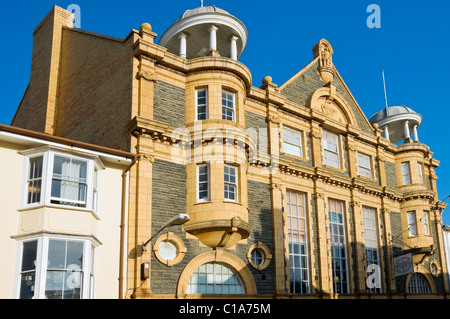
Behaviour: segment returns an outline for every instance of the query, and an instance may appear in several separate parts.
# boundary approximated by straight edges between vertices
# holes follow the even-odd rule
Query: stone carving
[[[332,81],[334,77],[334,71],[333,64],[332,60],[333,50],[330,44],[327,40],[323,39],[313,47],[314,58],[318,58],[319,65],[318,69],[322,80],[326,83],[328,83]]]
[[[321,66],[332,66],[332,52],[329,45],[323,42],[324,43],[321,43],[319,48],[320,52],[320,58]]]
[[[327,40],[323,39],[313,47],[314,58],[320,57],[319,58],[319,67],[332,67],[333,64],[332,61],[333,50],[330,44]]]
[[[137,75],[138,80],[139,79],[143,78],[148,81],[152,81],[155,82],[159,79],[157,79],[157,75],[155,73],[146,71],[139,71]]]
[[[348,123],[345,116],[338,106],[330,99],[326,97],[322,97],[318,99],[319,110],[327,115],[331,118],[339,122],[344,124]]]

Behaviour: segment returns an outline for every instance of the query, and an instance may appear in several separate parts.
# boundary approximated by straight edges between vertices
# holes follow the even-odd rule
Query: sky
[[[324,37],[330,42],[334,51],[333,62],[363,111],[368,118],[385,107],[382,71],[385,71],[388,106],[405,105],[423,116],[423,120],[418,130],[419,140],[429,146],[440,166],[437,170],[438,199],[450,204],[450,150],[447,145],[450,135],[446,130],[450,116],[450,100],[446,97],[449,90],[446,80],[450,72],[450,0],[341,0],[304,1],[300,0],[270,1],[266,0],[204,0],[204,6],[214,5],[231,13],[246,25],[249,36],[247,47],[239,60],[247,66],[252,74],[254,86],[259,87],[268,74],[279,87],[297,73],[313,59],[312,47]],[[0,123],[9,125],[29,82],[34,29],[55,4],[66,9],[73,3],[80,7],[80,29],[124,39],[132,29],[138,29],[143,22],[152,24],[152,31],[158,34],[156,44],[166,29],[186,11],[200,6],[200,0],[129,1],[107,0],[41,0],[37,1],[3,1],[0,5],[1,70],[0,89]],[[450,226],[450,206],[443,213],[443,223]],[[371,4],[376,4],[379,9],[379,20],[373,20]],[[380,22],[377,28],[370,28],[367,21]]]

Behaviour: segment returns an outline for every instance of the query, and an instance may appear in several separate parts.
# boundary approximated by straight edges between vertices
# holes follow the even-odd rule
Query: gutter
[[[121,212],[120,235],[120,241],[119,264],[119,299],[124,299],[124,292],[123,287],[124,283],[123,272],[124,267],[125,235],[126,211],[127,211],[126,207],[127,183],[127,179],[128,173],[131,169],[139,160],[139,155],[134,155],[132,162],[122,173],[122,203]]]
[[[79,141],[39,132],[34,131],[17,127],[0,124],[0,132],[5,132],[19,134],[24,136],[36,138],[52,142],[56,142],[67,145],[71,147],[77,147],[106,153],[127,158],[133,158],[137,156],[132,153],[97,145]]]

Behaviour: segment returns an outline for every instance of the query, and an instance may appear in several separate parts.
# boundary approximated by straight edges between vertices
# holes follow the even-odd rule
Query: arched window
[[[419,273],[414,273],[411,277],[409,282],[408,289],[408,293],[430,293],[431,291],[430,287],[427,280],[423,274]]]
[[[192,275],[189,280],[186,293],[189,294],[244,294],[245,290],[242,282],[238,274],[237,274],[230,268],[224,264],[216,263],[206,263],[197,268]]]

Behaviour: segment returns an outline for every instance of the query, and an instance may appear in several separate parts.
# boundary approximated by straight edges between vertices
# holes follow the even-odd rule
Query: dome
[[[402,114],[415,114],[420,116],[420,115],[410,108],[407,107],[403,105],[398,105],[396,106],[388,107],[386,110],[386,108],[378,112],[371,117],[369,121],[372,124],[377,123],[389,117]]]
[[[188,59],[209,55],[213,48],[221,57],[232,57],[236,59],[240,56],[246,47],[248,35],[245,25],[238,19],[226,11],[215,6],[204,6],[193,9],[187,10],[163,34],[158,44],[167,48],[170,53],[182,56]],[[214,45],[211,45],[212,31],[215,40]]]
[[[397,143],[403,140],[404,141],[409,139],[410,132],[414,132],[414,141],[418,142],[417,129],[422,121],[422,116],[410,108],[403,105],[397,105],[395,106],[388,107],[378,112],[371,117],[369,121],[372,124],[377,124],[381,130],[385,130],[385,137],[389,139],[393,143]]]
[[[227,15],[232,16],[232,15],[228,13],[228,12],[213,5],[212,6],[200,7],[194,9],[190,9],[186,11],[185,12],[181,17],[177,19],[175,23],[179,22],[179,21],[187,18],[192,16],[207,13],[218,13]]]

